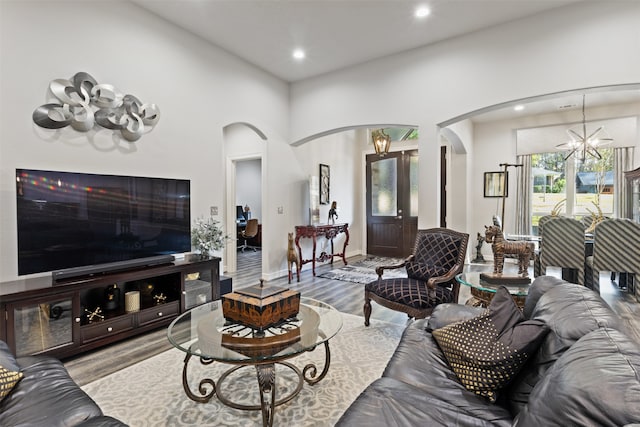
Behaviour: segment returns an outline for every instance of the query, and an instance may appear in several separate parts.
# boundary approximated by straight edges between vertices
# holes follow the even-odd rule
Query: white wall
[[[442,132],[447,145],[448,160],[447,167],[447,227],[456,230],[470,230],[469,220],[474,216],[468,213],[477,209],[472,196],[476,188],[476,183],[473,177],[474,164],[473,164],[475,144],[473,138],[473,123],[469,120],[464,120],[447,127],[453,133]],[[468,256],[473,256],[471,249],[472,244],[468,244]],[[470,234],[470,243],[474,237]]]
[[[323,137],[314,140],[295,149],[296,162],[304,174],[298,182],[300,192],[308,192],[308,181],[310,176],[319,176],[319,164],[329,165],[330,171],[330,201],[337,201],[338,215],[337,223],[349,223],[349,241],[346,251],[348,256],[355,255],[363,253],[362,244],[363,235],[362,231],[364,213],[360,198],[362,190],[362,183],[363,171],[361,161],[363,149],[366,145],[367,132],[363,130],[352,130]],[[309,224],[309,204],[308,195],[300,205],[292,207],[303,220],[300,225]],[[320,223],[325,225],[328,221],[328,212],[331,204],[320,205]],[[308,239],[302,239],[301,244],[303,251],[303,258],[310,259],[311,249]],[[346,235],[342,234],[333,240],[335,249],[342,249]],[[295,227],[291,227],[287,232],[293,232]],[[320,242],[319,251],[324,243]],[[311,268],[306,265],[302,268]]]
[[[439,173],[437,124],[471,111],[516,99],[579,88],[626,83],[637,83],[640,79],[640,57],[637,53],[640,36],[640,2],[603,2],[584,2],[447,41],[293,84],[291,91],[291,140],[296,141],[325,130],[366,123],[417,123],[420,127],[420,180],[420,210],[419,227],[437,226],[439,215],[437,182]],[[472,162],[483,164],[473,169],[474,179],[486,163],[515,162],[515,150],[501,144],[501,159],[475,149]],[[478,208],[492,212],[493,203],[483,200]],[[476,187],[469,187],[468,191],[479,191]],[[467,230],[475,236],[475,227]]]
[[[285,136],[288,128],[288,85],[281,81],[129,3],[106,1],[79,2],[75,1],[1,1],[0,6],[0,96],[2,100],[0,120],[0,281],[17,279],[15,197],[15,167],[114,174],[186,178],[191,180],[191,217],[208,216],[210,206],[224,206],[225,168],[223,145],[223,126],[242,121],[252,123],[269,135],[270,152],[282,151],[281,159],[292,155]],[[162,116],[154,130],[133,144],[114,139],[109,131],[88,136],[68,129],[60,131],[46,131],[34,125],[31,118],[34,109],[45,102],[49,81],[60,78],[69,78],[78,71],[87,71],[100,83],[111,83],[125,93],[134,94],[143,101],[158,104]],[[287,173],[276,167],[269,175],[272,182],[287,179]]]

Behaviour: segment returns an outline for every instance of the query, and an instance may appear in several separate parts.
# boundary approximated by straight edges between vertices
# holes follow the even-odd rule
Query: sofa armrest
[[[19,371],[20,367],[9,347],[5,342],[0,340],[0,366],[1,366],[11,371]]]
[[[456,322],[467,320],[471,318],[476,317],[483,313],[485,310],[484,308],[468,306],[454,303],[444,303],[446,304],[441,304],[435,307],[428,322],[427,329],[428,331],[432,331]]]
[[[76,426],[77,427],[128,427],[128,425],[124,423],[119,420],[109,416],[101,416],[97,417],[94,417],[87,420]]]
[[[74,426],[91,418],[101,416],[102,412],[96,403],[72,380],[64,366],[59,360],[46,356],[28,356],[17,359],[24,377],[9,394],[0,403],[0,426],[26,425],[36,427]]]

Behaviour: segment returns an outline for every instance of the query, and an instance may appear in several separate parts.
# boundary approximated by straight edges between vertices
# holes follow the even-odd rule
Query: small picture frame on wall
[[[329,204],[330,194],[330,170],[329,166],[324,164],[319,164],[319,201],[321,205]]]
[[[508,172],[484,172],[484,197],[508,197]]]

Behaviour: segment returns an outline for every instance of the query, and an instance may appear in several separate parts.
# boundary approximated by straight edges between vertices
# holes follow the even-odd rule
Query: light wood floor
[[[118,343],[63,361],[72,378],[81,385],[89,383],[130,365],[171,348],[166,336],[166,327],[156,331]],[[324,301],[342,312],[362,316],[363,302],[363,294],[362,285],[312,276],[310,265],[305,265],[302,270],[300,283],[293,280],[290,285],[286,276],[269,282],[270,285],[286,287],[300,291],[304,296]],[[640,342],[640,306],[631,295],[619,291],[604,275],[601,284],[601,295],[625,320],[633,329],[637,338]],[[260,283],[261,251],[247,251],[243,253],[238,252],[238,272],[227,275],[233,278],[233,290]],[[404,325],[408,320],[406,314],[392,311],[374,303],[371,318]],[[493,268],[491,264],[472,264],[465,267],[465,271],[488,271]],[[329,264],[317,266],[316,273],[318,275],[325,271],[343,266],[341,261],[335,261],[333,267]],[[463,303],[471,296],[467,287],[461,286],[459,302]],[[347,259],[350,264],[364,257],[360,256]],[[559,271],[550,270],[548,274],[559,274]]]

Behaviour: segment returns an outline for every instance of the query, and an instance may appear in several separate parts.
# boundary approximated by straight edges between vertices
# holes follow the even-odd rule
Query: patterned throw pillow
[[[16,372],[10,371],[0,365],[0,401],[6,397],[17,383],[23,378],[23,374],[20,372]]]
[[[449,364],[463,385],[469,390],[495,403],[497,396],[496,392],[507,385],[516,375],[539,345],[548,330],[544,322],[537,320],[525,320],[506,287],[500,287],[488,308],[482,315],[462,322],[455,323],[433,331],[432,334],[443,352]]]

